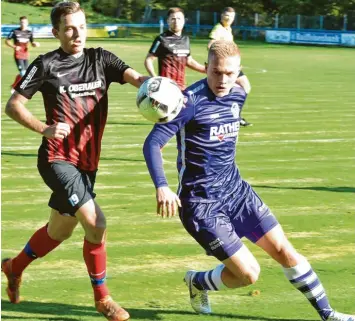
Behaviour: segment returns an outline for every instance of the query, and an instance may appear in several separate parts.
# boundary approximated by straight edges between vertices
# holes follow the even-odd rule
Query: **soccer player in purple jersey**
[[[256,259],[240,238],[245,237],[260,247],[281,265],[286,277],[296,289],[302,292],[320,316],[323,321],[355,321],[355,316],[340,313],[333,310],[329,303],[324,289],[317,275],[305,257],[298,253],[287,239],[277,219],[248,183],[241,178],[235,159],[241,109],[246,98],[245,91],[235,84],[240,68],[240,56],[238,48],[233,42],[223,41],[215,41],[208,52],[207,79],[202,79],[186,89],[186,106],[175,119],[166,124],[155,125],[145,142],[143,150],[149,171],[156,188],[157,208],[158,214],[169,217],[175,214],[179,204],[179,216],[186,230],[205,250],[208,254],[216,257],[222,264],[209,271],[188,271],[184,278],[189,289],[191,306],[196,312],[205,314],[212,313],[207,292],[242,287],[255,283],[259,276],[260,268]],[[178,152],[179,189],[177,195],[170,189],[164,173],[160,151],[160,147],[167,143],[176,133],[177,138]]]
[[[40,56],[31,64],[6,105],[6,114],[19,123],[31,130],[43,136],[38,155],[38,170],[44,181],[52,191],[49,203],[51,212],[48,223],[34,233],[22,251],[16,257],[2,260],[1,267],[8,280],[7,293],[12,303],[20,303],[19,290],[22,273],[28,265],[38,258],[44,257],[71,236],[79,221],[85,232],[83,243],[83,256],[92,285],[96,309],[111,321],[123,321],[129,319],[129,314],[112,299],[106,284],[106,251],[105,247],[106,233],[106,219],[95,199],[94,187],[100,154],[102,137],[107,118],[108,106],[108,88],[113,81],[122,84],[127,82],[138,88],[147,77],[143,77],[112,53],[100,48],[85,48],[87,33],[85,14],[78,2],[59,2],[51,11],[51,18],[54,36],[60,41],[60,48]],[[27,102],[38,91],[42,93],[46,117],[45,123],[34,117],[26,107]]]

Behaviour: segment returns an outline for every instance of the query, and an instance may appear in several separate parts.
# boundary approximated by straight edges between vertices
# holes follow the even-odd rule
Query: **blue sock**
[[[323,287],[317,275],[307,261],[305,261],[295,266],[290,268],[283,268],[285,275],[292,285],[300,291],[308,300],[316,310],[322,319],[322,320],[326,320],[332,312],[333,310],[330,305],[327,296]]]
[[[208,290],[217,291],[226,288],[226,287],[223,283],[221,277],[222,270],[224,269],[224,265],[223,264],[219,265],[215,268],[215,269],[203,272],[196,272],[192,282],[195,287],[200,290]]]

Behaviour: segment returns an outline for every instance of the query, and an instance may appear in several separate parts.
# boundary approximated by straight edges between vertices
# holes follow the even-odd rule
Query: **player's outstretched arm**
[[[148,53],[145,59],[144,64],[145,67],[150,76],[154,77],[157,76],[154,67],[154,61],[155,59],[156,61],[157,57],[150,53]]]
[[[249,94],[251,90],[251,85],[249,81],[249,80],[246,75],[244,75],[239,77],[238,76],[236,83],[242,87],[243,87],[243,88],[247,94]]]
[[[187,66],[191,69],[192,69],[201,73],[206,73],[206,69],[205,65],[203,65],[199,63],[190,56],[189,56],[187,60]]]
[[[147,76],[143,76],[132,68],[129,68],[125,70],[123,77],[125,82],[129,83],[134,86],[138,88],[139,88],[144,81],[150,78],[150,77]]]
[[[5,113],[11,118],[25,127],[42,135],[50,139],[63,139],[70,134],[70,126],[65,123],[57,123],[53,125],[49,126],[44,123],[32,115],[32,114],[25,106],[28,101],[28,99],[19,93],[15,92],[8,101],[6,106]]]

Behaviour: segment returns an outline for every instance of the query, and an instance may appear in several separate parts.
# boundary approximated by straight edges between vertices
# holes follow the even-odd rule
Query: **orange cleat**
[[[129,319],[130,317],[129,313],[123,309],[120,305],[113,301],[113,299],[109,296],[105,296],[104,298],[100,300],[95,302],[95,306],[97,311],[105,316],[107,320],[112,321],[125,321]]]
[[[12,259],[8,258],[1,260],[1,270],[3,271],[7,278],[8,282],[6,290],[9,298],[10,302],[16,304],[20,302],[20,294],[19,290],[21,282],[21,275],[19,276],[15,276],[12,272]]]

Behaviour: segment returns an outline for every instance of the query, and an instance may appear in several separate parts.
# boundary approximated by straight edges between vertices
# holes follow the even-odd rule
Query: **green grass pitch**
[[[240,44],[244,71],[250,79],[253,88],[242,115],[255,126],[241,129],[238,146],[237,159],[243,178],[250,182],[279,219],[291,241],[309,260],[321,278],[334,308],[342,312],[355,313],[355,243],[354,196],[355,188],[354,137],[355,102],[354,79],[355,62],[354,49],[272,45],[246,42]],[[187,289],[182,281],[186,269],[210,269],[218,263],[215,259],[207,256],[185,231],[177,218],[163,220],[155,215],[155,192],[143,160],[142,144],[152,126],[138,114],[135,104],[136,89],[128,85],[122,86],[113,83],[109,91],[109,117],[103,140],[103,147],[96,188],[97,200],[107,216],[108,232],[108,283],[112,294],[131,314],[132,320],[195,321],[237,320],[244,321],[303,321],[318,320],[318,316],[309,305],[306,299],[287,282],[279,266],[250,242],[245,242],[261,264],[261,275],[256,285],[246,288],[210,294],[214,314],[210,316],[195,315],[189,305]],[[11,49],[2,46],[2,209],[2,257],[14,256],[21,250],[33,232],[47,222],[49,211],[47,204],[50,193],[37,172],[36,156],[41,137],[10,120],[3,112],[16,71]],[[18,305],[9,305],[5,292],[5,281],[2,277],[2,320],[31,321],[98,321],[104,319],[94,310],[91,286],[82,257],[83,231],[79,226],[73,236],[45,258],[33,263],[24,274],[22,292],[23,302]],[[88,41],[88,46],[101,46],[115,53],[137,70],[145,74],[143,61],[151,42],[123,40]],[[171,186],[176,189],[177,177],[174,161],[177,153],[173,140],[164,150],[165,167]],[[27,106],[39,119],[45,119],[41,95],[37,93]],[[192,42],[192,56],[200,62],[206,61],[206,41]],[[32,60],[39,54],[55,49],[59,45],[53,40],[41,41],[42,47],[31,50]],[[189,70],[186,77],[190,84],[204,76]],[[250,290],[260,290],[260,296],[248,296]]]

